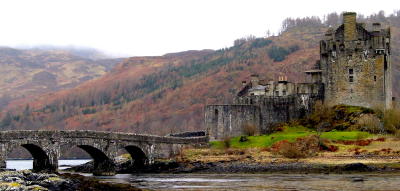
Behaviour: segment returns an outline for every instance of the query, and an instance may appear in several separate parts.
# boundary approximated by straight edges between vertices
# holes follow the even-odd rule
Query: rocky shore
[[[141,191],[141,189],[132,188],[130,185],[122,184],[118,184],[104,183],[97,180],[93,178],[85,177],[80,175],[74,174],[56,174],[38,173],[34,173],[28,170],[22,171],[4,171],[0,172],[0,190],[11,191],[101,191]]]
[[[168,162],[162,162],[158,161],[152,165],[141,168],[137,168],[130,166],[128,162],[117,164],[117,173],[351,173],[374,172],[400,172],[400,169],[387,166],[377,166],[360,163],[338,164],[315,164],[300,162],[274,163],[264,163],[250,162],[236,161],[206,162],[208,163],[200,162],[176,162],[172,161]],[[85,164],[68,169],[71,171],[91,173],[92,163],[90,162]]]

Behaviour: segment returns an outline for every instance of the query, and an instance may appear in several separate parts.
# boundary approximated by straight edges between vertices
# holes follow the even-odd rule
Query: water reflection
[[[399,190],[400,186],[400,174],[383,175],[375,174],[351,175],[341,175],[335,174],[331,175],[311,174],[304,175],[300,174],[212,174],[144,174],[140,175],[117,175],[113,177],[98,177],[105,181],[129,183],[136,187],[157,190],[177,190],[194,191],[215,190],[219,191],[226,190],[245,190],[249,191],[268,190],[277,190],[281,191],[296,190],[307,190],[316,191],[327,190],[331,191],[342,190],[383,190]]]
[[[24,170],[33,168],[33,160],[7,160],[6,163],[8,169]],[[74,166],[86,163],[87,162],[91,160],[81,159],[77,159],[75,160],[59,160],[59,169],[61,170],[71,167],[69,166]]]

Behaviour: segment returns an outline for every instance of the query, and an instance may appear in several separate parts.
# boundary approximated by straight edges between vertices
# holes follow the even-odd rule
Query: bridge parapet
[[[195,137],[189,138],[171,137],[115,132],[89,131],[85,130],[71,131],[20,130],[16,131],[0,131],[0,168],[6,168],[5,162],[8,154],[16,147],[21,146],[29,151],[34,159],[34,171],[40,171],[53,172],[57,170],[58,166],[58,160],[60,156],[61,150],[65,148],[78,147],[84,150],[94,158],[94,170],[96,174],[104,174],[108,175],[115,172],[115,163],[114,159],[120,149],[124,149],[132,155],[133,163],[139,166],[152,163],[157,158],[168,158],[178,153],[182,145],[191,144],[199,144],[208,142],[208,137]]]

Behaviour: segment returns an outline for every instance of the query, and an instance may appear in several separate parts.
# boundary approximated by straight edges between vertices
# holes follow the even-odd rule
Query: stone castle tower
[[[320,59],[313,68],[304,72],[312,77],[309,83],[292,83],[285,77],[280,77],[278,81],[259,80],[258,75],[252,75],[250,82],[243,81],[243,86],[234,99],[233,104],[225,105],[207,105],[205,109],[205,124],[210,140],[221,140],[225,137],[229,137],[242,135],[246,126],[254,126],[259,133],[267,133],[272,131],[274,125],[303,117],[311,113],[313,107],[318,100],[330,105],[337,105],[341,104],[367,107],[382,106],[386,108],[391,108],[393,99],[392,94],[392,83],[390,53],[390,28],[383,29],[379,23],[374,23],[371,30],[367,30],[364,24],[356,22],[356,13],[348,12],[343,14],[343,24],[335,29],[330,28],[326,33],[324,39],[320,41]]]
[[[325,39],[320,41],[320,67],[322,74],[322,80],[325,85],[325,102],[332,105],[342,104],[369,107],[380,105],[390,108],[392,105],[392,83],[390,53],[390,28],[383,29],[380,23],[373,23],[372,30],[368,31],[363,23],[356,23],[356,13],[351,12],[343,13],[343,24],[334,31],[331,27],[325,35]]]

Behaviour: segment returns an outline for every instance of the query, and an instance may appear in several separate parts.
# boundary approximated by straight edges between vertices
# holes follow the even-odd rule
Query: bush
[[[251,136],[253,136],[257,134],[258,132],[257,127],[253,124],[245,124],[243,127],[243,131],[244,135]]]
[[[223,145],[225,149],[227,149],[231,147],[231,138],[229,137],[225,137],[223,140]]]
[[[381,122],[380,119],[373,114],[367,114],[363,115],[358,119],[356,124],[360,130],[365,131],[372,133],[383,133],[384,130]]]
[[[332,108],[326,105],[321,101],[317,101],[314,105],[312,114],[310,115],[305,119],[301,121],[301,125],[303,125],[309,128],[316,128],[319,132],[329,130],[333,123],[333,117],[335,116],[334,112]]]
[[[273,153],[281,155],[287,158],[304,158],[312,156],[315,156],[319,150],[319,142],[318,137],[314,135],[312,135],[302,138],[297,138],[295,142],[292,143],[287,141],[286,140],[275,143],[272,147],[272,151]]]
[[[400,110],[396,109],[389,109],[383,112],[383,125],[386,132],[389,133],[393,134],[397,132],[400,128]]]
[[[247,142],[248,140],[247,136],[241,136],[239,140],[239,142]]]

